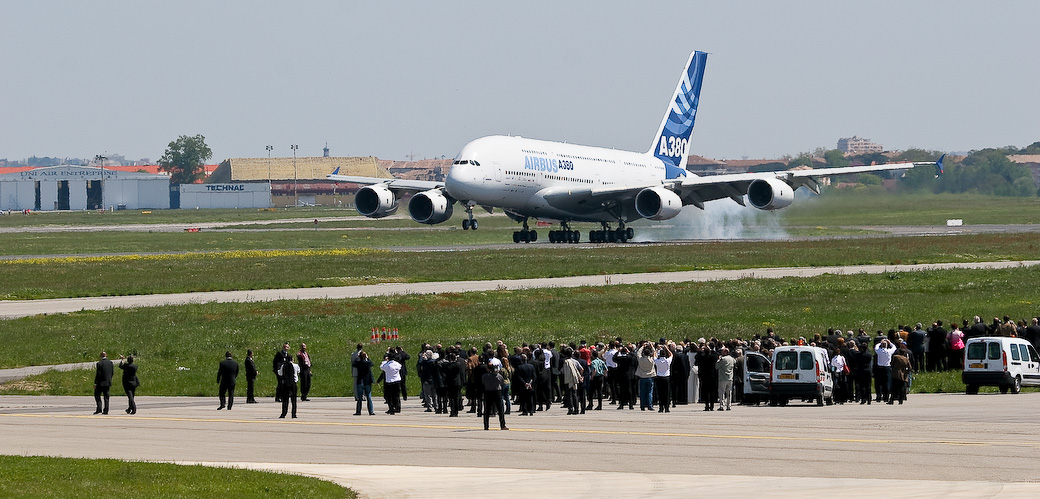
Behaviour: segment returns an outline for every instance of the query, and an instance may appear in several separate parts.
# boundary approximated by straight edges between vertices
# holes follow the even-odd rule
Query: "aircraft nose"
[[[445,189],[452,197],[462,200],[470,200],[473,196],[473,189],[481,185],[483,179],[478,168],[474,165],[466,163],[467,164],[454,164],[448,172],[445,183]]]

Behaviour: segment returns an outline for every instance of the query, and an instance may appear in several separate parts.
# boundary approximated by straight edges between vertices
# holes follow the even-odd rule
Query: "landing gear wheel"
[[[466,219],[465,218],[462,222],[462,226],[463,230],[469,230],[470,228],[470,220]]]
[[[513,242],[516,243],[520,243],[521,241],[520,235],[520,231],[514,231],[513,234]]]
[[[478,229],[478,221],[474,219],[475,220],[470,221],[470,226],[473,231],[474,229],[474,231]]]
[[[634,239],[634,230],[630,227],[626,229],[626,240],[630,240]]]
[[[628,238],[628,232],[623,228],[619,228],[615,230],[615,238],[617,241],[622,243],[627,242]]]
[[[529,231],[529,241],[532,242],[536,242],[538,238],[538,234],[536,230],[533,230]]]

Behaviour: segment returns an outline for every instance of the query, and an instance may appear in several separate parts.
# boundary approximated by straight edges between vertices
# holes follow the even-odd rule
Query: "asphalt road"
[[[0,396],[0,437],[3,453],[203,463],[288,471],[328,478],[353,488],[368,497],[452,497],[551,492],[555,498],[606,494],[613,497],[768,496],[830,496],[1033,497],[1040,495],[1040,432],[1036,431],[1035,414],[1040,392],[1015,395],[913,395],[905,405],[737,407],[728,412],[702,412],[699,406],[681,406],[670,413],[617,410],[612,406],[571,417],[557,407],[532,417],[507,416],[508,431],[483,431],[481,421],[470,413],[456,419],[423,412],[415,398],[408,399],[399,415],[353,416],[353,400],[321,397],[300,404],[299,419],[278,419],[279,407],[269,397],[258,404],[236,404],[233,411],[216,411],[216,398],[138,397],[138,415],[124,415],[125,398],[114,397],[110,416],[94,416],[91,397]]]
[[[99,297],[31,300],[0,300],[0,318],[14,318],[42,314],[67,313],[82,310],[101,310],[112,308],[149,307],[193,303],[222,302],[255,302],[279,300],[320,299],[335,299],[412,294],[529,289],[533,288],[595,286],[624,284],[707,281],[753,278],[808,277],[826,274],[840,274],[906,272],[921,270],[967,268],[1004,268],[1040,265],[1040,260],[1020,261],[905,265],[878,265],[790,268],[772,268],[621,274],[532,279],[398,283],[336,287],[280,289]]]

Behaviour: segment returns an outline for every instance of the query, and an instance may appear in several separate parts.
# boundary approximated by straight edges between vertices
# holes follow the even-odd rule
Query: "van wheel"
[[[1008,386],[1010,385],[1000,385],[999,388],[1000,393],[1003,394],[1007,394],[1008,391],[1010,387]]]
[[[824,399],[822,395],[819,396],[818,395],[816,400],[817,406],[823,406],[824,404]]]
[[[1020,376],[1016,376],[1013,381],[1013,384],[1011,385],[1010,390],[1012,394],[1016,394],[1020,393],[1021,387],[1021,378]]]
[[[829,397],[825,399],[825,403],[829,406],[834,404],[834,399],[833,397]]]
[[[968,395],[977,395],[979,392],[979,386],[975,385],[966,385],[965,392]]]

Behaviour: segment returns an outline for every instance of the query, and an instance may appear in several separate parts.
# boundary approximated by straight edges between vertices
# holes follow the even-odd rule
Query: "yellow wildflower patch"
[[[78,256],[16,259],[0,260],[0,265],[29,265],[73,263],[111,263],[137,261],[200,260],[204,259],[217,260],[284,257],[342,256],[358,256],[387,253],[387,250],[381,250],[362,248],[352,249],[319,249],[297,250],[240,250],[209,252],[196,252],[153,254],[141,254],[98,256]]]

